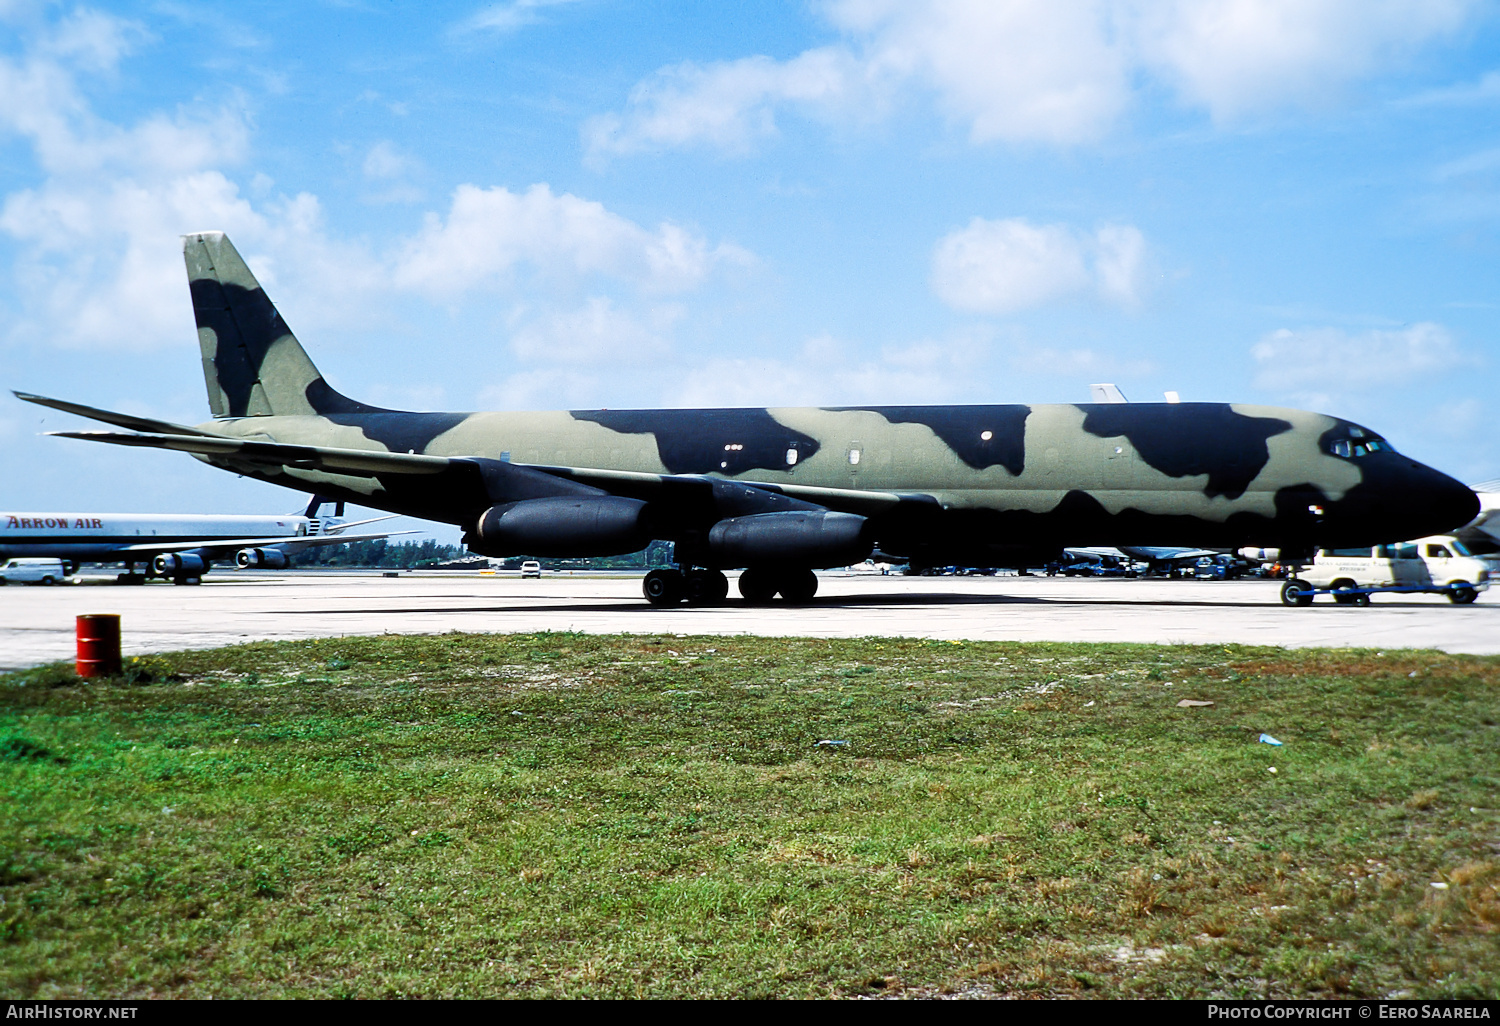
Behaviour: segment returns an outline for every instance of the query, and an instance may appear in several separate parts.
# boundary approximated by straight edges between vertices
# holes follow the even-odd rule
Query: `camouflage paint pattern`
[[[1382,442],[1374,432],[1337,418],[1298,410],[1233,404],[1030,405],[455,413],[410,413],[366,407],[327,385],[234,248],[220,232],[185,236],[185,254],[213,420],[192,430],[230,439],[450,459],[341,474],[314,458],[271,461],[196,451],[207,463],[299,490],[471,528],[490,505],[526,494],[546,494],[548,481],[582,482],[589,490],[645,498],[672,514],[659,519],[678,535],[704,531],[742,500],[690,488],[684,477],[698,475],[756,485],[755,496],[777,491],[829,509],[866,515],[879,548],[933,562],[1003,563],[1018,550],[1062,545],[1333,546],[1368,544],[1437,533],[1472,519],[1478,502],[1464,485],[1380,445],[1362,455],[1336,455],[1335,442]],[[520,474],[523,467],[548,468],[548,476]]]

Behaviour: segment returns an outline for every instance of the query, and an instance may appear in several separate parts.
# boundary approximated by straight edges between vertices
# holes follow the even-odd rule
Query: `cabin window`
[[[785,457],[786,465],[790,467],[797,465],[799,453],[797,447],[789,447],[786,451]]]
[[[861,450],[858,448],[852,448],[848,450],[848,461],[851,466],[856,466],[860,464],[861,458]]]
[[[1434,544],[1429,544],[1427,547],[1427,556],[1431,558],[1451,558],[1451,554],[1447,548],[1442,545]]]
[[[740,443],[726,443],[723,448],[727,452],[736,452],[744,450],[744,444]]]
[[[985,430],[981,432],[980,437],[981,441],[987,442],[993,439],[993,432],[989,430]]]

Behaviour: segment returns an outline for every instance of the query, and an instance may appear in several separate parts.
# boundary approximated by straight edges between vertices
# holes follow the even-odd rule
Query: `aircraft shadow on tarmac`
[[[619,613],[623,614],[668,612],[685,615],[706,612],[739,611],[749,612],[891,608],[991,605],[1024,605],[1048,607],[1189,607],[1225,609],[1281,608],[1274,594],[1262,601],[1218,602],[1194,599],[1149,600],[1139,599],[1063,599],[1020,596],[927,593],[929,594],[849,596],[814,600],[804,605],[790,606],[780,602],[751,606],[734,600],[717,605],[671,607],[668,611],[638,599],[619,600],[606,599],[584,602],[521,603],[508,605],[366,607],[327,609],[289,609],[282,612],[303,615],[408,615],[430,613]],[[1431,603],[1381,603],[1373,608],[1402,609],[1434,608]],[[1369,608],[1328,604],[1314,608],[1352,612],[1369,613]],[[1287,614],[1306,613],[1306,609],[1286,609]]]

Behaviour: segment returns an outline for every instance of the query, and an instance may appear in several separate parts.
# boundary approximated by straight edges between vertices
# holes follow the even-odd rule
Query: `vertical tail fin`
[[[221,231],[184,235],[184,252],[210,405],[214,418],[281,415],[379,412],[335,392],[324,380],[229,240]]]

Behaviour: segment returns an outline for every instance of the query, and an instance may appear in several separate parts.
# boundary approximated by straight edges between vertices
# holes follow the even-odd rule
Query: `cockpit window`
[[[1361,432],[1362,437],[1356,437],[1337,439],[1329,443],[1329,452],[1334,456],[1347,459],[1358,458],[1377,452],[1394,452],[1393,448],[1383,439]]]

